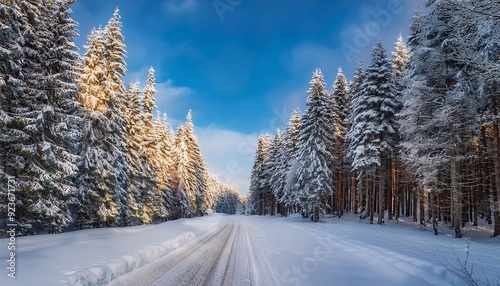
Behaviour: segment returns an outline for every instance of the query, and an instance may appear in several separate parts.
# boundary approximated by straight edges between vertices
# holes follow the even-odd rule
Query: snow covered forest
[[[220,212],[235,213],[240,198],[235,187],[227,185],[210,175],[197,141],[190,111],[184,125],[180,125],[175,133],[167,121],[167,116],[155,111],[155,70],[151,68],[144,88],[138,82],[125,87],[123,79],[126,74],[126,48],[121,30],[122,26],[118,8],[105,27],[94,29],[88,37],[88,43],[81,57],[73,40],[77,37],[77,24],[71,17],[71,5],[77,0],[12,0],[0,2],[0,158],[0,201],[12,202],[9,190],[14,188],[15,206],[9,204],[9,208],[15,209],[15,219],[18,223],[31,226],[35,232],[57,232],[67,229],[75,229],[143,224],[185,217],[202,216],[214,208]],[[0,205],[0,217],[7,217],[7,203]]]
[[[389,54],[380,41],[373,49],[370,63],[364,65],[360,62],[352,80],[348,83],[340,67],[330,91],[320,70],[316,69],[312,77],[305,110],[302,114],[297,110],[293,113],[286,128],[272,136],[263,133],[259,139],[252,171],[249,204],[252,213],[260,215],[288,214],[300,212],[316,221],[325,213],[334,213],[340,218],[346,212],[358,213],[360,218],[383,224],[385,220],[397,219],[402,216],[410,217],[423,226],[431,224],[436,234],[438,221],[454,227],[455,237],[462,237],[461,229],[467,222],[477,226],[479,217],[494,225],[493,237],[500,234],[500,149],[499,133],[500,43],[500,2],[496,0],[463,1],[453,0],[429,0],[423,10],[414,13],[407,42],[397,38],[394,51]]]

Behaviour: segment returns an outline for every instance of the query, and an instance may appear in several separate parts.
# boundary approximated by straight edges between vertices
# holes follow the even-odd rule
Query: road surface
[[[247,285],[278,285],[276,277],[268,259],[252,235],[251,226],[244,221],[228,217],[216,230],[202,236],[184,246],[179,248],[158,260],[114,280],[108,285],[154,285],[158,286],[171,285],[226,285],[230,286]]]

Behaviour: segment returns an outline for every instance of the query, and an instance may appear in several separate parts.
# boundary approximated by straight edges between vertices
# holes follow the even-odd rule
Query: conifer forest
[[[383,224],[388,220],[409,217],[423,225],[432,225],[436,234],[438,222],[450,223],[457,237],[462,237],[461,229],[467,221],[475,225],[480,218],[495,226],[493,236],[500,235],[500,144],[499,125],[500,33],[498,1],[427,1],[425,9],[414,12],[408,39],[398,38],[390,52],[381,41],[374,46],[369,64],[358,62],[357,70],[349,82],[340,67],[330,89],[320,69],[313,71],[305,111],[295,110],[286,128],[273,135],[263,134],[259,138],[253,164],[248,200],[240,196],[235,186],[227,185],[210,174],[197,140],[191,114],[174,131],[167,118],[155,106],[155,71],[152,66],[143,87],[139,82],[126,86],[123,80],[127,71],[126,54],[120,14],[117,8],[105,26],[92,29],[81,56],[75,44],[78,23],[71,18],[71,6],[77,0],[11,0],[0,3],[0,75],[0,156],[1,200],[9,202],[9,184],[16,187],[15,220],[36,229],[49,231],[144,224],[185,217],[204,216],[210,208],[229,213],[243,212],[260,215],[286,215],[299,212],[317,222],[325,213],[333,213],[340,218],[346,212],[353,212],[373,223]],[[9,205],[1,204],[1,214],[6,217]]]
[[[336,0],[332,1],[166,0],[0,0],[0,242],[1,285],[228,285],[232,286],[285,285],[441,285],[500,286],[500,0]]]
[[[166,114],[155,113],[155,69],[151,67],[144,88],[138,82],[125,87],[123,80],[127,70],[125,59],[126,54],[120,14],[117,7],[104,28],[95,28],[88,37],[83,56],[79,56],[74,40],[77,35],[77,24],[71,17],[71,6],[76,0],[15,0],[0,2],[0,172],[1,202],[9,202],[8,188],[15,188],[15,206],[2,203],[0,207],[0,217],[7,217],[8,206],[15,210],[15,221],[33,231],[59,232],[66,229],[136,225],[185,217],[204,216],[209,208],[234,213],[239,196],[235,187],[227,185],[210,175],[199,147],[190,112],[175,132],[169,124]]]
[[[249,203],[255,215],[300,213],[317,221],[326,213],[333,213],[340,218],[346,212],[352,212],[373,223],[383,224],[388,220],[409,217],[422,226],[431,225],[437,235],[437,222],[448,223],[454,230],[456,237],[462,237],[461,228],[468,222],[477,227],[478,219],[494,225],[493,237],[500,234],[500,148],[499,133],[500,43],[500,3],[496,1],[433,1],[428,1],[425,10],[416,11],[411,22],[408,40],[398,37],[393,48],[387,48],[380,41],[373,47],[370,63],[359,63],[352,80],[348,82],[340,67],[330,89],[321,71],[317,69],[312,76],[305,110],[293,112],[286,128],[273,134],[262,134],[259,139],[252,171]]]

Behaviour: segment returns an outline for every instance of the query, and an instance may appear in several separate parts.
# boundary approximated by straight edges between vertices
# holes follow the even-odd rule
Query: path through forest
[[[110,285],[155,285],[159,286],[166,285],[268,285],[279,285],[267,257],[253,237],[248,224],[243,220],[227,217],[218,228],[175,250],[162,258],[135,271],[127,274],[113,281]]]

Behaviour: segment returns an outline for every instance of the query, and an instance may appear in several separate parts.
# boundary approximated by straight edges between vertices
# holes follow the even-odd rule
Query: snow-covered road
[[[135,271],[127,274],[113,281],[110,285],[155,285],[159,286],[170,285],[272,285],[278,285],[270,264],[252,236],[252,231],[248,230],[249,225],[242,220],[230,217],[226,217],[222,224],[214,231],[202,236],[170,253],[162,258]]]
[[[413,223],[388,221],[385,226],[373,225],[357,220],[354,215],[346,215],[341,219],[331,218],[319,223],[314,223],[297,215],[290,217],[229,216],[213,214],[206,217],[178,220],[155,225],[102,229],[95,229],[52,235],[21,237],[16,243],[17,272],[16,279],[11,279],[5,274],[0,277],[0,285],[133,285],[246,285],[318,285],[465,285],[463,281],[451,275],[443,264],[450,266],[465,257],[464,239],[455,239],[445,235],[434,236],[432,232],[419,230]],[[476,275],[498,280],[500,260],[500,238],[479,237],[471,232],[464,232],[477,237],[471,241],[469,266],[474,266]],[[0,255],[3,269],[7,260],[7,240],[1,239]],[[486,234],[492,231],[485,226]]]

